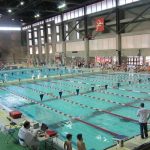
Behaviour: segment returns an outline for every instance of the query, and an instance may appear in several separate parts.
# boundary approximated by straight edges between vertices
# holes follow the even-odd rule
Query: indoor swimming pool
[[[0,103],[10,109],[16,109],[21,111],[24,115],[33,119],[41,123],[45,123],[51,128],[55,130],[59,133],[59,138],[64,141],[67,133],[71,133],[73,136],[73,145],[76,149],[76,135],[82,132],[84,140],[86,144],[87,150],[102,150],[114,145],[113,137],[118,135],[122,135],[126,136],[130,138],[138,134],[139,134],[139,127],[136,114],[141,102],[144,102],[146,107],[149,108],[150,106],[150,97],[149,99],[150,91],[150,76],[145,74],[132,74],[124,73],[102,74],[97,74],[90,75],[85,75],[68,78],[56,79],[49,79],[42,81],[33,81],[29,83],[23,83],[13,84],[5,86],[1,85],[0,90]],[[26,76],[30,76],[26,73],[21,71],[19,73],[17,72],[12,75],[12,72],[7,73],[9,78],[11,75],[15,78],[26,78]],[[43,76],[46,75],[49,70],[45,71],[40,72]],[[62,98],[59,97],[60,90],[62,93]],[[40,94],[44,94],[43,99],[40,98]],[[39,72],[34,72],[35,76],[37,76]],[[79,89],[79,93],[77,96],[77,89]],[[3,80],[3,76],[1,74],[1,80]],[[33,72],[27,71],[31,72],[30,77],[32,76]],[[67,73],[64,69],[62,72]],[[53,74],[55,70],[51,70]]]

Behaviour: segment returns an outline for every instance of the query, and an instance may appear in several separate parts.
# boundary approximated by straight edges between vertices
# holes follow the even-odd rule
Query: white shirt
[[[29,145],[30,145],[30,144],[34,137],[34,134],[33,136],[30,130],[23,127],[22,126],[19,130],[18,135],[20,144],[23,146],[27,145],[25,144]],[[22,140],[21,141],[21,139],[22,139]],[[25,141],[22,141],[23,140]]]
[[[139,116],[139,122],[142,123],[147,123],[150,112],[150,110],[148,110],[144,108],[140,108],[137,112],[137,116]]]

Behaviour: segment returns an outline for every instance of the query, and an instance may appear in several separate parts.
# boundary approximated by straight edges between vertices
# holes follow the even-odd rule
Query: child
[[[72,134],[67,134],[66,137],[67,139],[64,144],[64,149],[67,150],[72,150],[72,143],[71,142],[72,138]]]
[[[82,134],[78,134],[77,137],[78,142],[77,140],[77,146],[78,150],[86,150],[85,143],[83,141]]]

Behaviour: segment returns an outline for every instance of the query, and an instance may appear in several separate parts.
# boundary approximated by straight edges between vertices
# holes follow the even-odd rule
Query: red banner
[[[111,63],[112,61],[112,59],[110,58],[108,58],[96,56],[95,58],[95,62],[104,64],[105,63]]]
[[[104,30],[104,18],[99,18],[97,19],[96,20],[96,31],[99,32],[103,32]]]

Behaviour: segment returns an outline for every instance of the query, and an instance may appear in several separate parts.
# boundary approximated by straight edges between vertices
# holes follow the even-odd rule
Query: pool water
[[[84,140],[86,144],[87,150],[102,150],[113,145],[114,144],[113,137],[117,135],[124,135],[129,137],[129,138],[139,134],[139,126],[137,122],[138,118],[137,119],[136,113],[141,102],[144,102],[146,107],[149,108],[150,106],[150,87],[148,79],[150,75],[135,74],[131,75],[126,73],[119,73],[117,74],[99,74],[84,76],[84,75],[72,78],[57,80],[53,79],[53,80],[48,79],[44,81],[35,81],[28,83],[22,83],[14,85],[1,86],[0,91],[0,103],[8,108],[20,110],[25,115],[41,123],[44,122],[51,128],[55,130],[59,133],[59,137],[64,141],[67,133],[71,133],[73,136],[73,147],[76,148],[76,135],[82,132]],[[8,76],[16,76],[13,78],[24,77],[28,75],[24,73],[15,73],[7,72]],[[45,94],[41,102],[39,94]],[[62,91],[62,99],[59,98],[59,92]],[[42,71],[43,76],[48,73],[46,71]],[[79,89],[79,95],[76,94],[76,89]],[[53,74],[54,70],[50,70],[49,74]],[[120,87],[118,88],[116,83],[120,83]],[[105,85],[108,85],[108,90],[105,89]],[[91,91],[91,87],[94,87],[94,92]],[[141,83],[139,83],[139,79],[143,79]],[[27,70],[25,71],[31,72],[31,70]],[[132,84],[128,84],[130,80]],[[67,73],[63,70],[62,72]],[[125,118],[128,117],[129,119]]]

